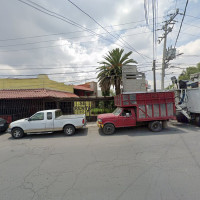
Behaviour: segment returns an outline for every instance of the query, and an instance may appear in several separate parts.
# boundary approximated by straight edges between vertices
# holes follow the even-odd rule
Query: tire
[[[162,129],[162,123],[159,121],[151,121],[153,122],[149,122],[148,126],[151,131],[154,132],[160,132]]]
[[[195,122],[195,124],[200,127],[200,116],[196,116],[195,119],[196,124]]]
[[[72,125],[66,125],[64,128],[64,133],[66,136],[70,136],[75,134],[75,127]]]
[[[24,137],[24,131],[20,128],[16,127],[18,128],[13,128],[11,132],[13,138],[15,139],[19,139],[23,137]]]
[[[106,124],[103,128],[103,133],[106,135],[110,135],[114,134],[115,130],[115,126],[112,124]]]
[[[176,114],[176,118],[178,122],[184,123],[188,123],[189,122],[187,118],[181,113],[180,112],[177,116]]]

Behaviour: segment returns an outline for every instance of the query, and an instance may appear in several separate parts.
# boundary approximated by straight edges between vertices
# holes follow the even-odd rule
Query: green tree
[[[103,57],[104,59],[104,61],[98,63],[101,65],[101,66],[96,69],[99,69],[99,73],[97,77],[103,94],[105,94],[109,93],[111,85],[114,86],[116,95],[120,94],[120,90],[122,74],[122,66],[125,65],[132,63],[138,63],[134,60],[133,59],[129,59],[129,57],[132,53],[131,51],[127,53],[123,54],[124,53],[124,49],[121,49],[117,48],[110,51]]]
[[[200,72],[200,63],[198,63],[196,67],[192,66],[185,69],[187,70],[183,70],[181,74],[179,75],[178,79],[181,80],[189,80],[190,79],[190,75],[196,73]]]

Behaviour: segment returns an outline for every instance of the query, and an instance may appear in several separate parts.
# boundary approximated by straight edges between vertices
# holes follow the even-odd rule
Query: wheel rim
[[[107,133],[111,133],[112,132],[112,128],[108,126],[107,128],[106,126],[106,131]]]
[[[20,130],[15,130],[13,133],[13,135],[17,138],[21,136],[21,134]]]
[[[153,129],[157,129],[158,128],[158,124],[154,124],[153,127]]]
[[[67,135],[71,135],[73,132],[74,131],[70,128],[66,128],[66,133]]]

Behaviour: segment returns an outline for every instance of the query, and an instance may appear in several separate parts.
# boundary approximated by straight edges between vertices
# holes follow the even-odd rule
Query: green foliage
[[[116,108],[114,104],[114,101],[99,101],[97,105],[96,104],[96,108],[92,108],[91,111],[91,113],[95,115],[105,113],[112,113],[115,109]]]
[[[170,85],[164,89],[166,89],[169,90],[174,88],[174,84],[173,84],[171,85]]]
[[[102,96],[106,97],[104,96],[110,96],[110,90],[106,90],[108,91],[102,91]]]
[[[191,66],[191,67],[186,68],[186,70],[182,70],[184,71],[180,74],[182,75],[179,75],[178,79],[181,80],[189,80],[190,79],[190,75],[196,73],[200,72],[200,63],[198,63],[196,67]]]
[[[101,86],[102,93],[107,94],[110,89],[110,88],[112,84],[115,88],[115,92],[117,94],[115,95],[120,94],[120,89],[122,74],[122,66],[125,65],[132,63],[137,63],[135,60],[127,58],[133,53],[131,51],[127,53],[123,54],[124,53],[124,49],[121,49],[117,48],[110,51],[109,51],[107,55],[103,57],[104,59],[104,61],[98,63],[101,65],[101,66],[97,68],[99,71],[99,73],[97,77],[99,82],[100,88]]]
[[[107,113],[111,113],[115,110],[114,109],[104,108],[106,109],[98,108],[93,108],[92,110],[91,108],[91,113],[96,115],[99,114]]]

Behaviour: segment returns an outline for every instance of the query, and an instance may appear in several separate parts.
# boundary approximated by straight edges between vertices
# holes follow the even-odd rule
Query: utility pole
[[[153,72],[154,86],[154,92],[156,92],[156,69],[155,60],[153,60],[153,70],[152,68]]]
[[[165,30],[164,34],[164,38],[163,51],[162,66],[161,81],[161,90],[164,90],[164,83],[165,71],[166,65],[165,61],[166,55],[166,48],[167,36],[167,32],[168,24],[165,24],[164,27],[164,32]]]
[[[174,59],[175,57],[175,53],[176,49],[171,47],[171,49],[166,50],[167,36],[169,32],[171,32],[176,21],[174,21],[174,18],[179,14],[179,10],[178,8],[174,14],[170,14],[170,19],[166,21],[165,20],[165,25],[163,25],[162,29],[157,29],[160,30],[164,30],[164,33],[162,37],[158,37],[161,38],[158,40],[160,44],[163,39],[164,39],[163,50],[162,66],[161,81],[161,90],[164,90],[164,84],[165,70],[167,67],[169,61]],[[173,56],[172,57],[171,52],[173,52]],[[172,25],[172,27],[170,26],[168,25]]]

